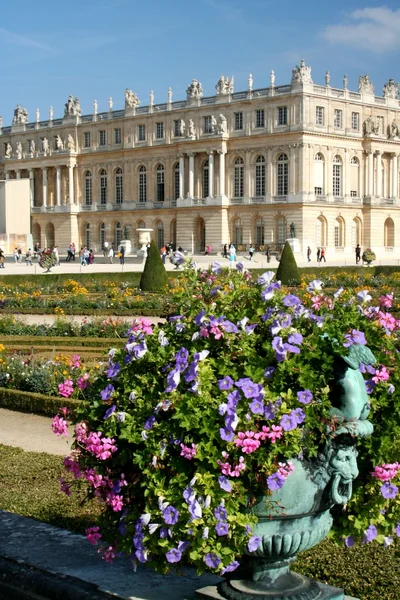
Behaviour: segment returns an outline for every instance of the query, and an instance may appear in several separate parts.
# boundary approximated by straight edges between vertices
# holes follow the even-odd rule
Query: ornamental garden
[[[69,279],[58,276],[16,278],[6,277],[0,283],[0,406],[54,416],[52,425],[55,435],[74,437],[73,453],[64,459],[1,447],[0,475],[8,485],[0,494],[0,507],[86,533],[87,540],[98,548],[99,558],[110,564],[122,553],[163,573],[187,565],[225,577],[219,593],[226,598],[238,598],[238,582],[252,582],[258,569],[258,594],[274,585],[273,565],[287,563],[279,584],[287,578],[307,586],[308,598],[319,597],[313,583],[305,583],[304,574],[363,600],[399,598],[398,560],[400,529],[399,399],[399,272],[392,268],[328,270],[303,269],[299,279],[281,284],[273,271],[248,273],[240,262],[232,272],[216,263],[206,272],[189,263],[157,293],[142,293],[134,277]],[[27,325],[16,313],[56,314],[52,325]],[[39,494],[33,485],[32,502],[18,501],[19,491],[33,478],[41,482]],[[290,505],[300,480],[308,483],[303,492],[305,506]],[[66,319],[69,313],[89,316],[79,325]],[[303,550],[292,569],[301,575],[292,575],[288,565]],[[287,516],[297,529],[288,530]],[[300,514],[311,515],[306,523]]]

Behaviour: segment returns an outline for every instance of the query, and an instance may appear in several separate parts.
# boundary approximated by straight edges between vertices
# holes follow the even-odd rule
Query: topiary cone
[[[286,241],[282,254],[276,276],[276,279],[281,281],[282,285],[291,285],[300,283],[300,273],[292,250],[290,244]]]
[[[139,287],[143,291],[158,292],[164,289],[168,280],[168,276],[165,268],[162,262],[159,251],[154,241],[151,241],[146,260],[143,272],[141,276]]]

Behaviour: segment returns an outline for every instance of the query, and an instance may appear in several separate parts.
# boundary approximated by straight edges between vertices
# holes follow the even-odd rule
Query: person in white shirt
[[[111,264],[113,264],[114,251],[112,246],[109,248],[108,255],[110,263]]]
[[[104,243],[103,249],[103,253],[104,257],[105,257],[109,256],[108,252],[109,248],[109,244],[106,240]]]

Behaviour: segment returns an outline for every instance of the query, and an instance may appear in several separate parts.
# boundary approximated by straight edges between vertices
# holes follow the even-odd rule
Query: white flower
[[[259,277],[257,283],[264,286],[269,285],[275,276],[275,273],[271,271],[267,271]]]
[[[148,513],[144,513],[140,518],[141,523],[145,526],[149,524],[151,519],[151,515]]]
[[[312,280],[314,281],[310,282],[307,288],[308,291],[313,292],[317,291],[321,291],[324,284],[323,283],[321,280]]]
[[[343,289],[342,287],[338,289],[337,292],[334,293],[334,298],[336,299],[340,297],[340,296],[344,291],[344,287]]]
[[[365,303],[369,302],[372,298],[368,290],[364,290],[362,291],[357,293],[357,300],[361,303]]]

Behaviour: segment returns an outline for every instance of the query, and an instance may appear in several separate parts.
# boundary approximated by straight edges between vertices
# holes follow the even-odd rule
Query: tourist
[[[109,243],[106,241],[104,241],[103,248],[103,256],[105,257],[109,256]]]
[[[13,253],[14,262],[17,263],[18,261],[18,250],[16,247]]]
[[[358,264],[360,262],[361,258],[361,248],[359,244],[358,243],[355,249],[356,260],[356,264]]]
[[[110,264],[113,264],[114,252],[114,250],[112,246],[111,245],[108,251],[108,256]]]
[[[34,246],[33,257],[34,258],[36,258],[39,251],[39,244],[37,241]]]
[[[234,267],[233,266],[233,264],[236,260],[236,250],[234,245],[232,243],[230,246],[229,252],[230,268]]]
[[[205,254],[206,256],[212,252],[212,249],[210,245],[206,245],[205,248]]]
[[[84,261],[87,267],[89,264],[89,258],[90,254],[88,249],[85,245],[83,253]]]
[[[56,245],[53,249],[53,252],[56,258],[56,266],[60,266],[60,262],[59,255],[58,247]]]
[[[166,260],[167,253],[167,249],[165,245],[160,249],[160,254],[163,264],[165,264]]]
[[[228,258],[228,245],[225,243],[223,246],[223,254],[222,252],[223,258]]]
[[[318,262],[320,262],[321,256],[321,248],[319,247],[318,246],[316,255],[317,261]]]
[[[0,247],[0,268],[5,268],[5,256],[4,252]]]
[[[252,261],[255,251],[255,249],[253,245],[251,245],[249,249],[249,261]]]
[[[89,265],[93,264],[94,260],[94,253],[93,249],[90,249],[89,252]]]
[[[72,258],[74,262],[75,260],[76,252],[76,248],[75,243],[72,242],[71,244]]]
[[[125,247],[122,245],[121,244],[119,255],[120,264],[123,265],[124,265]]]
[[[22,249],[20,248],[18,248],[18,263],[21,264],[22,262]]]
[[[307,251],[307,256],[308,262],[311,262],[311,250],[310,246],[308,246]]]
[[[325,263],[326,261],[325,252],[325,248],[321,248],[320,257],[320,261],[321,263],[323,259]]]
[[[30,248],[29,248],[26,253],[26,265],[28,266],[32,266],[32,252]]]
[[[270,246],[267,246],[266,253],[267,258],[267,262],[269,263],[271,258],[271,250]]]
[[[84,254],[84,249],[85,248],[81,247],[79,253],[79,258],[81,266],[86,266]]]

